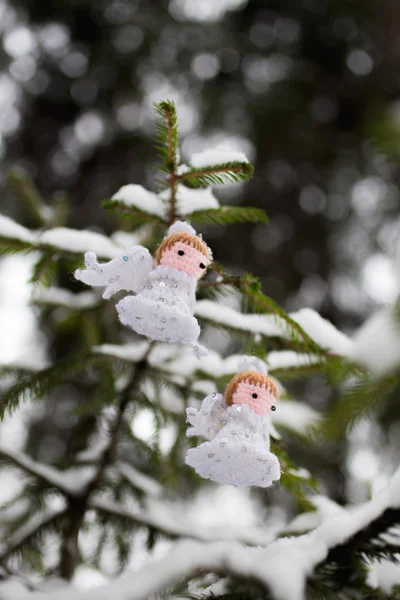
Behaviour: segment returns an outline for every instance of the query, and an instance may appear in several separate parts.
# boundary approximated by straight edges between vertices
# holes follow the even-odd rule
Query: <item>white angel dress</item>
[[[94,252],[85,253],[85,269],[75,270],[75,278],[91,286],[106,287],[102,297],[107,299],[121,289],[137,294],[124,297],[116,306],[121,322],[139,334],[151,339],[173,343],[178,342],[192,345],[199,356],[205,352],[202,346],[196,345],[200,332],[199,324],[193,316],[195,303],[196,279],[185,272],[170,266],[155,266],[154,261],[147,249],[141,246],[134,246],[126,251],[123,255],[103,264],[98,262]]]
[[[172,343],[177,342],[195,345],[200,334],[200,328],[198,322],[193,316],[195,301],[196,279],[190,276],[183,271],[170,266],[163,266],[159,265],[149,273],[148,284],[135,296],[126,296],[116,306],[121,322],[148,338]]]
[[[267,416],[257,414],[246,404],[227,406],[221,394],[213,394],[204,398],[200,411],[193,408],[187,408],[187,420],[191,426],[187,432],[188,436],[201,436],[209,440],[196,447],[188,450],[185,460],[187,464],[195,469],[198,474],[207,479],[223,484],[230,484],[236,486],[255,486],[265,488],[270,486],[276,481],[280,479],[280,466],[277,457],[269,451],[270,446],[269,437],[269,421]]]

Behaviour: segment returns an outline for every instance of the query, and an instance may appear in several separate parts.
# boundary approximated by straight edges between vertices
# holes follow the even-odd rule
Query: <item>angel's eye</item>
[[[205,269],[206,267],[207,266],[203,264],[205,263],[200,263],[200,265],[199,265],[201,269]]]
[[[254,399],[258,398],[258,394],[254,393],[252,394],[252,398],[256,398]]]
[[[272,406],[271,409],[272,411],[276,411],[276,406]]]
[[[183,250],[179,250],[178,253],[178,255],[183,256],[184,255],[184,251]]]

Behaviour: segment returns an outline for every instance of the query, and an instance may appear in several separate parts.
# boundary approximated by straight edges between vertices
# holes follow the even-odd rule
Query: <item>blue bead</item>
[[[123,260],[126,261],[128,261],[128,256],[124,255],[126,256],[123,256]]]

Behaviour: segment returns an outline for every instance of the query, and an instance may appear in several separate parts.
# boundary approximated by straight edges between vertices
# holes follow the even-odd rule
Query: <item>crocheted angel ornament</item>
[[[98,263],[95,253],[91,252],[85,253],[85,269],[75,271],[75,278],[89,285],[105,287],[103,298],[109,299],[116,291],[125,290],[134,293],[124,297],[116,306],[120,321],[138,333],[150,339],[173,343],[177,342],[192,345],[199,354],[205,352],[197,343],[200,332],[199,324],[193,315],[197,282],[205,273],[212,260],[212,252],[192,227],[185,222],[177,221],[169,229],[168,234],[159,246],[154,261],[147,249],[141,246],[134,246],[118,257],[105,264]]]
[[[225,390],[225,395],[214,393],[204,398],[199,412],[194,408],[187,408],[187,421],[191,426],[187,431],[188,436],[201,436],[208,440],[197,447],[188,450],[185,460],[201,476],[219,483],[240,486],[270,487],[274,481],[280,480],[280,467],[277,457],[270,452],[270,442],[269,435],[270,425],[269,414],[271,410],[275,410],[275,404],[278,394],[276,386],[268,377],[265,363],[256,358],[247,358],[241,361],[238,374],[233,378]]]

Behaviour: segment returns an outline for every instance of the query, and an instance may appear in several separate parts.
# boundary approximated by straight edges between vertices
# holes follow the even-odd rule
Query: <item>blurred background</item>
[[[377,3],[370,0],[227,0],[113,1],[63,0],[43,3],[38,0],[0,0],[1,29],[0,124],[3,181],[9,167],[18,165],[27,170],[45,197],[63,189],[74,202],[68,225],[109,231],[112,223],[99,204],[124,184],[132,181],[154,189],[154,129],[152,103],[168,97],[176,102],[179,113],[183,158],[210,145],[240,148],[256,166],[256,175],[250,185],[228,189],[229,202],[260,206],[268,211],[271,222],[266,236],[264,227],[240,227],[241,243],[237,244],[238,227],[211,231],[212,244],[221,263],[247,269],[262,277],[264,290],[290,311],[305,305],[315,308],[342,328],[352,330],[376,304],[393,301],[398,289],[391,256],[399,227],[397,190],[400,121],[399,84],[400,41],[398,35],[400,8],[395,0]],[[28,226],[27,215],[19,213],[14,201],[3,190],[0,207]]]
[[[400,68],[400,3],[396,0],[101,0],[58,0],[50,3],[39,0],[0,0],[0,93],[1,211],[30,228],[36,223],[5,183],[8,170],[18,165],[27,171],[45,198],[66,192],[72,204],[67,225],[110,233],[117,223],[101,209],[101,201],[129,182],[153,189],[156,163],[153,103],[166,98],[177,103],[183,160],[196,151],[218,146],[242,150],[255,165],[255,175],[251,183],[214,191],[221,201],[265,208],[270,218],[270,226],[250,225],[211,228],[205,233],[217,259],[233,272],[250,271],[262,278],[263,291],[290,312],[305,306],[313,308],[349,335],[379,306],[392,303],[399,292],[399,242]],[[13,257],[0,262],[0,326],[5,343],[0,353],[3,362],[44,354],[46,334],[27,305],[30,291],[25,284],[30,268],[29,258]],[[348,471],[326,476],[325,487],[338,501],[357,501],[366,497],[368,488],[381,474],[382,464],[368,446],[371,438],[393,458],[394,430],[386,417],[372,435],[370,426],[358,429],[350,442],[356,446],[347,465]],[[331,400],[322,378],[298,385],[297,393],[319,408]]]

